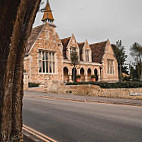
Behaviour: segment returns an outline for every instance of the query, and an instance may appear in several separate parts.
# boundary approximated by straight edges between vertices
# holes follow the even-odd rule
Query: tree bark
[[[32,25],[33,23],[39,6],[40,0],[3,0],[1,1],[0,2],[0,34],[1,32],[0,39],[0,142],[19,142],[23,141],[22,138],[22,108],[23,88],[23,60],[24,58],[26,41],[31,31]]]

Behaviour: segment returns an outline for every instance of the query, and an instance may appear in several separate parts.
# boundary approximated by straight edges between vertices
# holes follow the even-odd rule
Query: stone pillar
[[[80,68],[77,68],[77,75],[80,75]]]
[[[102,66],[100,66],[99,71],[99,80],[97,81],[102,81]]]
[[[23,79],[24,85],[24,90],[28,90],[28,74],[26,73],[24,73],[24,81]]]
[[[47,83],[48,79],[46,76],[44,79],[44,89],[46,93],[48,91],[48,87]]]
[[[68,75],[69,77],[69,82],[73,82],[72,77],[72,69],[69,69]]]
[[[85,82],[89,81],[88,80],[88,77],[87,70],[84,71],[85,78]]]
[[[97,73],[98,77],[98,83],[100,80],[100,69],[97,68],[97,71],[98,75]]]
[[[69,82],[72,82],[72,75],[69,74]]]
[[[45,92],[51,91],[50,90],[50,88],[52,84],[51,76],[46,76],[45,74],[44,79],[44,88]]]

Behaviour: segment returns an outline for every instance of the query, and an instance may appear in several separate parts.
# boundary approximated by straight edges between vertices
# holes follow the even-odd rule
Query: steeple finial
[[[54,20],[51,8],[49,2],[49,0],[47,0],[47,3],[45,8],[43,9],[44,13],[42,20],[43,22],[48,21],[49,22],[53,22]]]

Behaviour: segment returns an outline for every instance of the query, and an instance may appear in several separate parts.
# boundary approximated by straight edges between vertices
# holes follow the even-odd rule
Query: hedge
[[[103,88],[138,88],[142,87],[142,82],[120,82],[114,83],[100,82],[77,82],[73,83],[66,83],[66,85],[87,85],[88,84],[101,86],[99,87]]]
[[[29,82],[28,85],[29,88],[35,87],[39,87],[40,84],[36,83]]]

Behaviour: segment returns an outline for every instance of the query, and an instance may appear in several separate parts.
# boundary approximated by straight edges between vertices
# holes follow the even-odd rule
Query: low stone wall
[[[54,83],[54,87],[52,86],[49,91],[52,92],[57,93],[70,94],[86,96],[98,96],[103,97],[120,98],[125,98],[138,99],[142,99],[142,88],[123,88],[109,89],[105,89],[98,87],[100,86],[92,85],[62,85],[64,84],[60,85],[55,85]]]
[[[101,89],[99,96],[109,97],[120,98],[125,98],[138,99],[142,99],[142,88],[116,88],[114,89]]]

